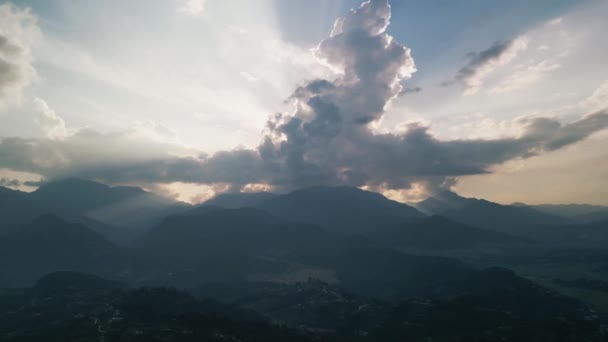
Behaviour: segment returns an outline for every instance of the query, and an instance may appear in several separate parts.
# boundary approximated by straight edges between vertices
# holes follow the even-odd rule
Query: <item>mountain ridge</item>
[[[568,224],[569,220],[562,217],[546,214],[530,208],[500,204],[483,199],[469,198],[463,197],[451,191],[443,191],[434,196],[422,201],[416,203],[417,207],[424,212],[441,215],[456,221],[477,227],[497,230],[509,233],[525,233],[528,228],[542,226],[561,225]]]
[[[259,201],[247,201],[247,206],[258,208],[268,212],[279,218],[290,221],[314,224],[336,232],[357,234],[362,232],[371,230],[380,225],[391,225],[413,218],[425,216],[414,208],[402,203],[391,200],[378,193],[363,190],[353,187],[337,187],[317,186],[299,189],[285,194],[263,195],[258,197]],[[236,202],[226,203],[226,197],[221,197],[224,206],[235,207],[244,201],[237,196],[233,196]],[[211,199],[201,205],[217,205],[218,201]],[[256,195],[245,195],[249,199],[256,198]]]

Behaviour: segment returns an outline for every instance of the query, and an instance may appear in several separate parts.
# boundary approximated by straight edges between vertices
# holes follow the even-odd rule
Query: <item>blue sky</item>
[[[340,83],[341,74],[312,51],[329,36],[337,17],[348,17],[351,8],[358,9],[361,1],[315,0],[241,0],[69,1],[26,0],[0,3],[0,35],[19,48],[20,53],[5,57],[16,70],[0,87],[0,137],[4,139],[0,151],[0,178],[27,180],[49,179],[74,175],[89,175],[105,182],[126,182],[191,200],[199,200],[221,190],[284,189],[301,183],[284,183],[297,176],[260,175],[255,182],[243,184],[217,178],[206,180],[190,176],[161,179],[110,177],[92,170],[111,170],[114,176],[126,161],[150,162],[178,157],[206,160],[217,152],[255,151],[268,134],[267,120],[273,113],[290,113],[309,121],[310,117],[293,109],[294,89],[318,78]],[[608,108],[608,72],[605,13],[608,9],[606,1],[393,1],[387,35],[400,47],[408,48],[413,64],[404,75],[397,76],[403,92],[387,98],[382,113],[364,124],[371,134],[404,138],[414,124],[426,127],[429,136],[441,142],[522,138],[534,118],[550,118],[563,125],[585,119],[590,113]],[[608,156],[602,147],[608,139],[600,127],[573,142],[554,150],[536,146],[533,158],[523,154],[483,164],[483,172],[458,172],[442,175],[454,189],[465,195],[489,198],[501,202],[587,202],[608,204]],[[409,174],[398,166],[390,170],[376,170],[379,174],[400,175],[400,180],[371,177],[336,181],[381,191],[399,200],[415,200],[430,194],[439,183],[432,175]],[[40,150],[11,154],[10,138],[17,138]],[[302,157],[316,167],[329,168],[324,157],[311,150]],[[355,173],[373,172],[359,165],[340,165]],[[542,191],[529,192],[530,184],[542,184]],[[103,139],[114,139],[116,151]],[[118,142],[139,147],[132,151]],[[42,150],[47,156],[40,161]]]

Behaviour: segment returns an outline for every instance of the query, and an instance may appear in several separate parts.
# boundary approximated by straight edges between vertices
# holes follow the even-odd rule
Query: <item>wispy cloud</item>
[[[594,91],[592,95],[582,101],[581,105],[591,111],[602,110],[600,109],[608,108],[608,80],[606,80]]]
[[[198,16],[203,14],[208,0],[181,0],[177,10],[179,14],[181,13],[194,16]]]
[[[509,63],[522,51],[526,50],[528,46],[528,40],[524,37],[519,37],[514,39],[496,42],[488,48],[479,52],[473,52],[469,54],[468,63],[460,69],[453,77],[453,78],[442,83],[442,85],[447,86],[459,84],[465,88],[464,95],[471,95],[477,93],[483,84],[484,79],[498,68]]]
[[[522,89],[539,82],[544,76],[562,67],[562,65],[548,60],[543,60],[543,61],[524,67],[520,68],[514,72],[505,80],[500,84],[491,90],[492,93],[504,93]]]

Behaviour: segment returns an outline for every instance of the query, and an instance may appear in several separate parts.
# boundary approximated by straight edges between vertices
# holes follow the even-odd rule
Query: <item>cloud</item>
[[[113,178],[116,173],[123,172],[127,173],[124,178],[130,177],[134,179],[138,176],[144,176],[145,172],[133,170],[136,166],[141,167],[152,161],[170,160],[178,156],[187,155],[188,151],[177,145],[171,144],[141,135],[136,131],[102,133],[87,129],[79,129],[63,139],[31,139],[14,137],[0,139],[0,167],[39,174],[49,178],[57,178],[72,175],[90,176],[91,178],[106,179]]]
[[[563,66],[558,63],[547,61],[549,60],[544,60],[538,63],[530,65],[514,72],[504,81],[499,85],[491,90],[492,93],[501,93],[510,92],[522,89],[540,81],[544,76],[555,70],[559,69]]]
[[[68,135],[68,131],[65,122],[61,117],[57,115],[55,111],[51,109],[45,101],[37,97],[34,101],[36,111],[38,115],[36,120],[39,125],[42,129],[47,137],[51,139],[65,139]]]
[[[10,179],[2,177],[1,179],[0,177],[0,187],[18,187],[22,184],[21,183],[19,180],[15,179]]]
[[[390,21],[390,7],[387,0],[370,0],[336,21],[330,36],[321,42],[315,50],[316,58],[340,72],[331,79],[315,79],[300,85],[287,100],[293,107],[293,111],[274,114],[268,120],[258,148],[221,151],[214,154],[195,153],[169,141],[131,132],[103,133],[87,130],[75,130],[62,139],[40,139],[6,138],[0,142],[0,167],[37,173],[48,179],[74,175],[116,183],[197,183],[235,191],[256,185],[268,185],[279,191],[314,185],[344,185],[364,187],[375,190],[430,192],[453,185],[458,176],[491,173],[491,167],[514,159],[525,158],[553,151],[575,143],[608,126],[608,112],[605,107],[576,121],[564,124],[553,118],[526,118],[519,121],[521,134],[497,139],[440,140],[431,133],[428,126],[412,122],[400,133],[374,133],[373,124],[381,120],[393,100],[405,91],[402,85],[417,70],[409,48],[397,43],[386,31]],[[471,68],[483,69],[512,57],[518,43],[512,42],[472,56]],[[478,78],[480,71],[473,71],[471,78]]]
[[[206,4],[207,4],[207,0],[182,0],[178,8],[178,13],[181,13],[194,16],[202,15],[204,13]]]
[[[458,84],[464,86],[465,90],[464,95],[471,95],[477,93],[483,84],[484,78],[500,66],[508,64],[511,61],[522,51],[526,50],[528,45],[527,39],[523,37],[519,37],[514,39],[496,42],[488,48],[480,52],[474,52],[469,54],[468,63],[460,69],[453,78],[441,84],[447,86]]]
[[[593,94],[581,102],[581,106],[582,106],[591,110],[599,110],[602,108],[608,107],[608,80],[602,83],[593,93]]]
[[[536,147],[530,150],[534,153],[535,149],[541,152],[553,151],[582,140],[594,132],[608,128],[608,110],[606,109],[601,111],[588,115],[581,119],[572,123],[563,126],[554,119],[546,118],[537,118],[532,120],[528,123],[525,135],[521,140],[525,142],[527,140],[534,143]]]
[[[23,90],[32,83],[36,76],[36,71],[32,65],[33,59],[31,52],[31,45],[40,33],[37,24],[37,18],[31,13],[29,9],[22,9],[10,3],[0,4],[0,107],[16,104],[20,102]]]
[[[426,127],[411,123],[406,133],[398,135],[390,134],[374,135],[369,132],[359,135],[356,140],[343,136],[328,140],[324,137],[307,136],[310,141],[298,140],[293,134],[281,143],[265,143],[255,150],[222,151],[210,156],[203,154],[182,157],[184,151],[175,146],[122,133],[105,134],[82,130],[64,140],[5,138],[0,142],[0,167],[42,174],[47,178],[59,178],[73,175],[115,183],[137,183],[144,184],[180,182],[206,184],[225,184],[232,192],[251,184],[271,184],[278,190],[318,184],[337,185],[366,186],[371,189],[408,189],[417,184],[432,192],[459,176],[488,173],[489,167],[516,158],[525,158],[552,151],[581,140],[597,131],[608,127],[608,111],[602,111],[564,126],[554,119],[538,118],[521,121],[525,129],[520,137],[494,140],[485,139],[441,141],[431,135]],[[292,151],[288,144],[306,142],[301,151]],[[325,147],[318,145],[317,138],[328,143]],[[299,159],[300,152],[307,156]]]
[[[404,95],[412,93],[418,93],[422,91],[422,88],[418,87],[414,87],[410,88],[403,88],[400,93],[400,95]]]
[[[250,82],[253,82],[258,81],[258,78],[250,73],[245,71],[242,71],[239,73],[241,77],[242,77],[246,80]]]

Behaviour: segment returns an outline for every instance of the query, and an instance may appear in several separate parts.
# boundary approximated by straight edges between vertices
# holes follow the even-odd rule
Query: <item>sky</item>
[[[0,1],[0,185],[30,192],[45,181],[75,176],[113,184],[130,184],[195,204],[223,191],[286,191],[313,185],[346,185],[376,191],[400,201],[416,201],[448,188],[468,197],[479,197],[498,202],[608,204],[608,79],[607,0],[430,1],[272,0],[52,0]]]

